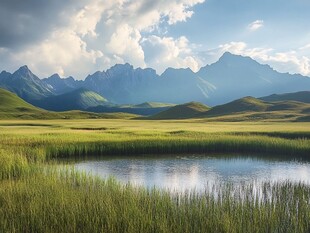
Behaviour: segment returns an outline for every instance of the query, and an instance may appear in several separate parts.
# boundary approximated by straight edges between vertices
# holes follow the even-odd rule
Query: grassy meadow
[[[254,123],[250,122],[232,123],[206,122],[202,119],[191,120],[163,121],[113,119],[94,119],[90,120],[0,120],[0,232],[310,232],[310,187],[305,184],[295,184],[287,183],[275,184],[265,183],[261,197],[256,196],[251,186],[243,186],[237,191],[227,184],[217,196],[188,193],[184,195],[172,195],[160,190],[148,190],[120,184],[112,179],[104,180],[75,171],[69,167],[63,171],[51,165],[63,158],[84,158],[88,156],[121,155],[191,153],[259,153],[293,157],[310,157],[310,123],[287,123],[266,122]]]

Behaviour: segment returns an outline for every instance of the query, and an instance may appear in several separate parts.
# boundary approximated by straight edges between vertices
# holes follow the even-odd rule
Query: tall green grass
[[[88,132],[75,130],[71,131],[43,133],[33,135],[29,134],[24,135],[8,134],[0,135],[0,145],[10,148],[23,150],[29,159],[34,160],[40,160],[58,158],[63,158],[110,155],[166,154],[183,153],[259,153],[309,157],[310,153],[310,139],[306,137],[307,133],[296,134],[298,133],[257,133],[253,132],[247,133],[211,133],[184,131],[160,132],[142,132],[118,131]]]
[[[15,179],[27,174],[30,170],[30,166],[27,159],[24,157],[22,153],[16,153],[8,150],[4,150],[0,148],[0,180],[9,179]]]
[[[211,194],[199,195],[192,193],[185,195],[172,195],[166,192],[157,190],[148,190],[127,185],[121,185],[112,179],[104,181],[68,170],[61,172],[51,170],[42,175],[36,175],[16,181],[9,180],[0,185],[0,232],[7,232],[190,232],[308,232],[310,228],[310,187],[302,184],[294,184],[287,183],[277,184],[263,183],[263,191],[259,199],[253,193],[253,186],[242,186],[236,191],[229,185],[223,185],[220,192],[216,195]]]
[[[196,153],[255,153],[278,154],[285,155],[308,156],[310,155],[310,145],[309,140],[302,139],[296,140],[291,140],[279,138],[273,138],[261,136],[252,136],[248,137],[244,136],[210,135],[209,137],[193,139],[192,138],[140,139],[117,141],[82,142],[58,144],[54,146],[47,146],[47,156],[51,158],[55,157],[59,158],[78,157],[94,155],[123,155],[156,154]]]

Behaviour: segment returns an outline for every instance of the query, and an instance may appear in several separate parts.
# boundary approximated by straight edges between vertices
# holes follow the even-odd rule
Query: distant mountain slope
[[[52,90],[41,80],[30,71],[27,66],[23,66],[16,71],[12,74],[5,72],[0,73],[0,87],[4,88],[10,91],[16,93],[20,97],[29,102],[46,97],[53,95]]]
[[[148,118],[149,119],[154,119],[158,120],[163,119],[180,119],[191,118],[197,116],[197,115],[207,111],[209,110],[209,107],[203,104],[195,102],[191,102],[184,104],[175,106],[165,111],[159,113],[155,115]]]
[[[293,101],[297,101],[306,103],[310,103],[310,91],[304,91],[300,92],[292,93],[279,94],[275,94],[268,96],[263,97],[259,98],[262,100],[269,101],[289,101],[289,100]]]
[[[87,90],[83,88],[80,89],[67,93],[61,95],[48,97],[34,102],[34,105],[48,110],[57,111],[80,110],[85,110],[91,107],[94,107],[99,105],[103,105],[107,103],[107,100],[103,97],[96,93],[92,91]]]

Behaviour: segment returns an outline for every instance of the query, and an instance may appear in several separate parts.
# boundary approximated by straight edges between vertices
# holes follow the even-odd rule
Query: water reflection
[[[236,157],[228,156],[230,157],[177,156],[172,157],[122,158],[106,158],[98,161],[92,160],[76,163],[74,167],[78,170],[86,171],[104,178],[112,176],[123,183],[130,183],[135,185],[144,186],[150,188],[154,187],[178,191],[193,190],[200,192],[213,185],[222,182],[229,182],[236,185],[250,183],[259,183],[264,181],[281,182],[288,180],[292,182],[302,182],[310,184],[310,163],[307,161],[270,159],[251,156],[245,157]]]

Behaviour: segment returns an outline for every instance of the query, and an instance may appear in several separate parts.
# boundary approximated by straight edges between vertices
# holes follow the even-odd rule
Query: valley
[[[270,233],[310,233],[310,0],[220,0],[89,0],[44,0],[0,0],[0,233]]]

